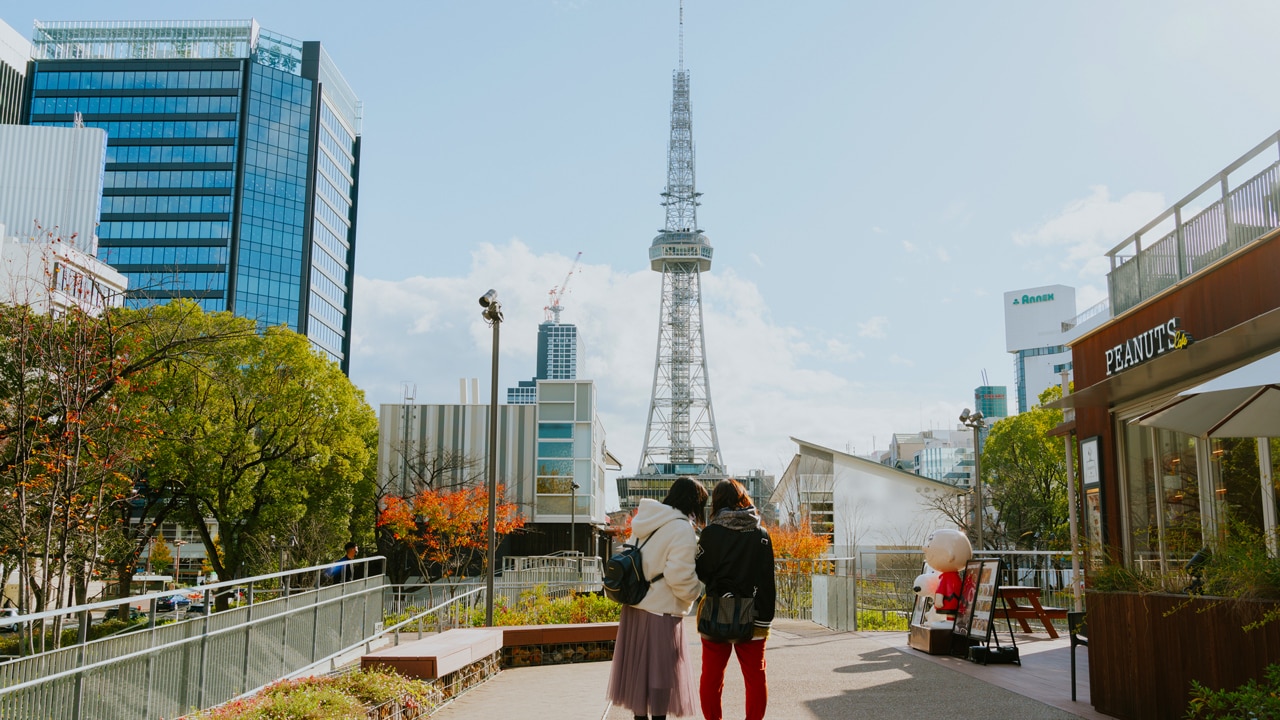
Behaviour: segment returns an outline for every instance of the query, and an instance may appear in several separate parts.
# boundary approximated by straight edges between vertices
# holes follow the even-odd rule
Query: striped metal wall
[[[96,232],[101,203],[107,132],[95,128],[33,127],[0,124],[0,224],[5,225],[8,233],[17,237],[35,236],[37,221],[44,231],[53,233],[88,255],[96,255]]]

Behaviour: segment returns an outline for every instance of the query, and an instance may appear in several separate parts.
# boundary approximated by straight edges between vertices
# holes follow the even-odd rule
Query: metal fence
[[[909,618],[915,602],[914,581],[924,567],[923,551],[908,549],[876,549],[863,551],[852,557],[830,558],[804,563],[780,560],[776,564],[775,575],[778,592],[777,617],[808,619],[833,630],[859,631],[859,614],[865,620],[887,620],[890,615]],[[976,558],[1001,558],[1005,574],[1000,584],[1037,586],[1041,589],[1042,602],[1047,607],[1072,607],[1074,603],[1073,578],[1069,553],[1044,551],[977,552]]]
[[[1265,140],[1107,253],[1112,265],[1108,280],[1112,314],[1119,314],[1280,226],[1280,162],[1273,162],[1235,189],[1228,187],[1232,172],[1256,166],[1264,152],[1280,150],[1280,132]],[[1216,190],[1219,197],[1206,202],[1204,195]],[[1153,242],[1146,242],[1145,235],[1162,231]],[[1184,219],[1184,211],[1195,215]],[[1204,202],[1203,210],[1194,210]]]
[[[173,592],[148,593],[129,600],[151,603],[152,623],[140,630],[26,657],[0,665],[0,718],[6,720],[149,720],[160,717],[177,717],[196,709],[213,706],[345,652],[376,633],[382,623],[384,575],[377,575],[324,586],[321,581],[336,564],[204,586],[204,613],[163,625],[156,624],[155,601]],[[17,620],[26,628],[58,615],[87,615],[121,607],[120,599],[24,616]],[[229,592],[244,595],[244,603],[222,612],[213,612],[212,597]],[[382,558],[369,558],[365,566]]]

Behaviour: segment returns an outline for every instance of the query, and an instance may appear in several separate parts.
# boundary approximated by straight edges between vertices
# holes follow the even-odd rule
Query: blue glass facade
[[[119,22],[105,45],[108,56],[68,60],[85,44],[75,25],[44,24],[36,43],[38,59],[33,61],[25,121],[34,125],[71,125],[79,112],[85,124],[108,131],[108,148],[99,239],[100,257],[129,278],[128,304],[136,306],[189,297],[210,311],[229,310],[265,326],[285,325],[308,336],[316,348],[348,370],[359,144],[359,103],[318,43],[294,41],[247,24],[233,28],[238,42],[223,41],[226,32],[206,44],[187,42],[205,29],[206,25],[174,23],[172,40],[151,40],[155,30]]]

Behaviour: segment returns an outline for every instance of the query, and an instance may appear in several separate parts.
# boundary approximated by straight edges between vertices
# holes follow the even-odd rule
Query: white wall
[[[1051,285],[1004,292],[1006,347],[1007,352],[1065,344],[1061,323],[1075,319],[1077,313],[1074,288],[1063,285]],[[1042,299],[1051,295],[1053,299]]]
[[[35,236],[37,220],[44,232],[52,232],[88,255],[97,255],[97,228],[101,204],[107,133],[100,128],[35,127],[0,124],[0,224],[6,225],[10,234],[22,238]]]

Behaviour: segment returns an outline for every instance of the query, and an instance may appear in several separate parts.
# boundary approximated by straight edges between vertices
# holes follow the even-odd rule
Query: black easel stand
[[[984,665],[998,663],[1009,663],[1021,665],[1012,623],[1009,613],[1008,605],[1003,597],[999,597],[1010,639],[1010,645],[1002,645],[999,638],[999,633],[994,626],[990,628],[984,643],[976,644],[969,648],[968,660],[978,662]]]

